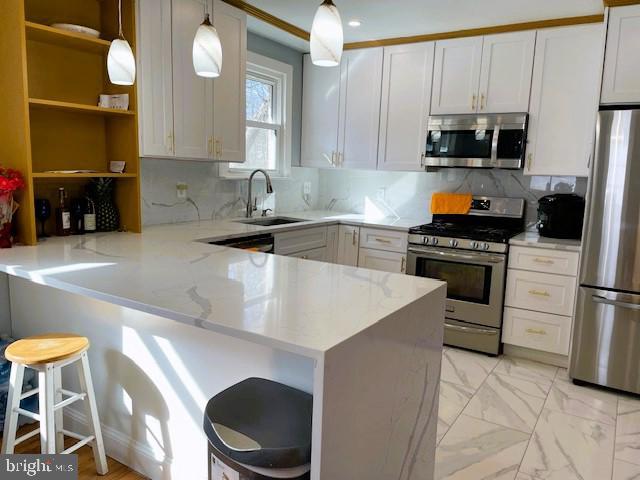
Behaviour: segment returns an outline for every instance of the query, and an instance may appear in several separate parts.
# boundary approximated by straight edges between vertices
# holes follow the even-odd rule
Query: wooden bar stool
[[[40,433],[42,453],[49,454],[59,453],[68,454],[89,443],[92,448],[98,474],[105,475],[108,469],[87,354],[89,340],[85,337],[64,333],[28,337],[10,344],[5,351],[6,358],[12,362],[3,437],[3,454],[13,454],[16,445]],[[86,413],[91,432],[86,437],[63,428],[63,408],[79,400],[85,400]],[[79,361],[77,365],[80,385],[82,392],[78,393],[63,389],[61,383],[61,368]],[[18,415],[24,415],[40,422],[40,427],[16,439]],[[22,393],[24,371],[26,367],[34,369],[38,372],[38,388]],[[39,394],[39,414],[20,408],[20,401],[35,394]],[[77,443],[64,450],[64,435],[77,439]]]

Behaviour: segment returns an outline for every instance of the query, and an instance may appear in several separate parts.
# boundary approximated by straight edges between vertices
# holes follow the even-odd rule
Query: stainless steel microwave
[[[491,114],[479,115],[475,114],[430,116],[428,122],[428,130],[424,163],[427,168],[457,167],[462,168],[490,168],[519,169],[524,165],[528,120],[528,113],[511,113],[507,114]]]

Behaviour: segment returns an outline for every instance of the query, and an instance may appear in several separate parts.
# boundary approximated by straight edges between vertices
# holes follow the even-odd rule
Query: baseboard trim
[[[529,349],[528,348],[512,345],[504,344],[503,352],[507,355],[518,357],[564,368],[568,368],[568,357],[566,356],[552,353]]]
[[[101,423],[102,433],[107,455],[139,473],[152,479],[171,479],[172,458],[158,459],[151,448],[113,428]],[[88,432],[88,423],[85,414],[74,409],[67,407],[64,412],[65,428],[73,431]]]

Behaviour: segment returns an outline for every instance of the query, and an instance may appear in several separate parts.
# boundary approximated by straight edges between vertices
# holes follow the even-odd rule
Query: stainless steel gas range
[[[447,299],[445,317],[445,344],[474,350],[494,355],[499,354],[501,349],[501,332],[509,239],[524,230],[524,213],[525,203],[524,199],[493,197],[474,197],[469,215],[434,215],[432,223],[409,229],[409,238],[407,274],[439,279],[447,282]]]

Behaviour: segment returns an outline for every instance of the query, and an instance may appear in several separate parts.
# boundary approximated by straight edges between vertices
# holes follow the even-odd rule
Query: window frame
[[[248,78],[254,78],[260,81],[265,81],[273,85],[273,117],[274,123],[254,121],[246,119],[245,136],[247,127],[266,129],[276,131],[276,168],[267,170],[272,178],[285,178],[290,176],[292,151],[292,130],[293,66],[253,52],[247,52],[247,63],[245,85]],[[218,176],[226,178],[234,178],[238,179],[247,178],[255,168],[251,167],[231,167],[231,162],[220,163]]]

